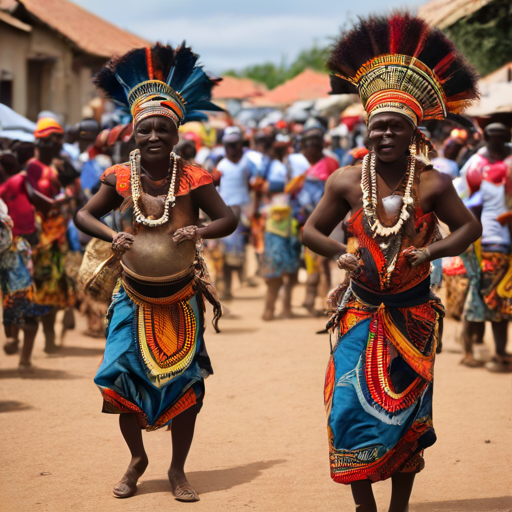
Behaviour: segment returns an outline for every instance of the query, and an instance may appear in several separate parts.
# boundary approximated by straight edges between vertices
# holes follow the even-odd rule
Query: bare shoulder
[[[336,193],[344,193],[352,190],[356,186],[360,186],[362,167],[361,163],[344,167],[337,170],[327,179],[326,187]]]
[[[446,189],[451,187],[452,183],[452,178],[448,174],[442,173],[433,167],[429,167],[422,170],[420,177],[420,187],[430,191],[434,191],[438,194],[443,193]]]

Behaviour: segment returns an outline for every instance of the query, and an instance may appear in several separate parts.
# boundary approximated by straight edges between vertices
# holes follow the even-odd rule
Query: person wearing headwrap
[[[388,17],[374,16],[364,19],[335,43],[327,65],[336,78],[332,81],[334,93],[355,85],[367,114],[368,134],[372,149],[362,163],[340,169],[328,180],[324,196],[304,227],[303,242],[314,251],[327,257],[339,257],[338,265],[347,272],[346,281],[328,297],[333,313],[328,325],[335,337],[326,373],[324,394],[327,416],[331,474],[334,481],[350,485],[358,512],[377,512],[371,483],[392,478],[391,512],[406,512],[415,476],[424,466],[422,452],[436,441],[432,418],[432,396],[435,353],[439,346],[444,309],[430,289],[430,262],[437,258],[459,255],[480,236],[481,226],[458,197],[450,177],[435,170],[426,158],[429,143],[417,126],[426,119],[454,119],[477,96],[475,71],[440,30],[407,13],[396,13]],[[335,227],[350,211],[352,215],[347,223],[347,246],[328,237]],[[451,234],[442,240],[439,235],[437,217],[449,226]]]
[[[108,168],[102,176],[100,189],[76,216],[77,227],[88,234],[112,244],[111,258],[105,263],[114,262],[121,273],[107,316],[107,339],[104,356],[95,378],[103,398],[103,412],[120,414],[120,429],[132,455],[128,469],[113,491],[115,497],[126,498],[136,493],[138,479],[145,471],[148,460],[142,441],[141,428],[150,431],[172,424],[173,455],[168,475],[175,498],[181,501],[199,501],[199,496],[185,476],[184,466],[192,441],[196,417],[204,398],[204,379],[213,373],[203,337],[205,298],[214,305],[214,324],[216,328],[222,310],[202,257],[200,239],[225,237],[235,230],[237,221],[231,210],[221,199],[208,172],[181,159],[172,151],[179,139],[178,128],[185,121],[205,119],[204,110],[219,110],[210,100],[212,87],[217,83],[197,65],[198,56],[184,45],[176,49],[158,44],[152,47],[135,49],[120,57],[112,59],[94,78],[95,84],[106,96],[132,111],[136,149],[130,154],[130,162]],[[116,232],[99,220],[112,209],[120,209],[121,232]],[[211,223],[205,227],[199,225],[199,208],[210,217]],[[105,274],[93,275],[93,280]]]
[[[74,306],[76,299],[73,283],[66,273],[65,257],[68,251],[68,244],[66,235],[67,225],[67,220],[60,200],[48,211],[37,210],[37,215],[42,230],[33,252],[34,268],[34,279],[36,287],[34,298],[35,302],[42,306],[48,306],[51,310],[41,320],[45,337],[45,351],[50,354],[57,350],[55,326],[57,312],[61,309],[70,308]],[[61,125],[52,117],[42,117],[38,120],[34,134],[36,141],[35,157],[28,161],[26,169],[26,180],[34,190],[52,200],[56,199],[62,188],[57,167],[57,163],[63,144],[64,131]]]

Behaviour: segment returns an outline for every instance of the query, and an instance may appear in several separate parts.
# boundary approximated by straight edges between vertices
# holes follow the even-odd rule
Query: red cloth
[[[328,156],[326,156],[311,167],[307,172],[307,177],[314,177],[322,181],[326,181],[329,177],[335,171],[339,168],[339,163],[334,159]]]
[[[199,166],[191,164],[184,164],[183,168],[184,172],[179,184],[179,189],[175,196],[186,195],[198,187],[212,183],[214,179],[211,174]],[[118,164],[106,169],[101,177],[101,182],[105,183],[108,176],[115,174],[116,178],[116,191],[123,197],[131,196],[131,190],[130,179],[131,175],[130,166],[125,164]]]
[[[60,185],[57,171],[53,169],[49,166],[34,158],[30,160],[26,170],[27,177],[29,182],[34,188],[36,190],[52,199],[59,193]]]
[[[490,182],[496,185],[505,185],[509,196],[512,192],[512,180],[510,175],[512,174],[512,157],[510,156],[501,161],[492,163],[481,154],[475,154],[468,162],[468,166],[466,178],[471,195],[479,190],[483,180]]]
[[[21,174],[16,174],[10,178],[0,186],[0,197],[6,204],[8,208],[8,212],[14,223],[13,230],[13,237],[27,235],[34,233],[36,229],[35,222],[34,210],[33,206],[30,202],[25,185],[25,177]]]

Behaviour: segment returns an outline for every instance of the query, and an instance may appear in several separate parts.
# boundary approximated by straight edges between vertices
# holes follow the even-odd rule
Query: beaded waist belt
[[[145,285],[150,285],[154,284],[159,285],[174,283],[194,274],[194,268],[192,265],[186,269],[176,274],[168,276],[157,277],[145,276],[140,275],[131,270],[121,261],[121,265],[125,274],[135,281]]]
[[[194,294],[194,267],[192,266],[172,276],[154,277],[141,276],[129,269],[121,262],[123,270],[122,281],[124,289],[132,301],[138,305],[143,305],[156,304],[165,305],[172,304],[178,301],[187,300]]]
[[[131,300],[139,306],[146,307],[152,305],[170,305],[182,301],[190,299],[195,294],[194,284],[193,280],[189,281],[185,286],[167,296],[152,297],[144,294],[130,283],[124,274],[122,278],[123,287]]]

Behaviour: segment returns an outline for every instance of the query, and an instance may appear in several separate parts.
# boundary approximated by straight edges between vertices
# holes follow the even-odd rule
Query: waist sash
[[[394,294],[379,294],[369,290],[359,285],[351,280],[351,288],[353,293],[362,301],[373,306],[377,307],[383,304],[388,307],[411,307],[420,305],[426,303],[434,297],[430,287],[430,275],[428,277],[415,286],[408,290]]]

